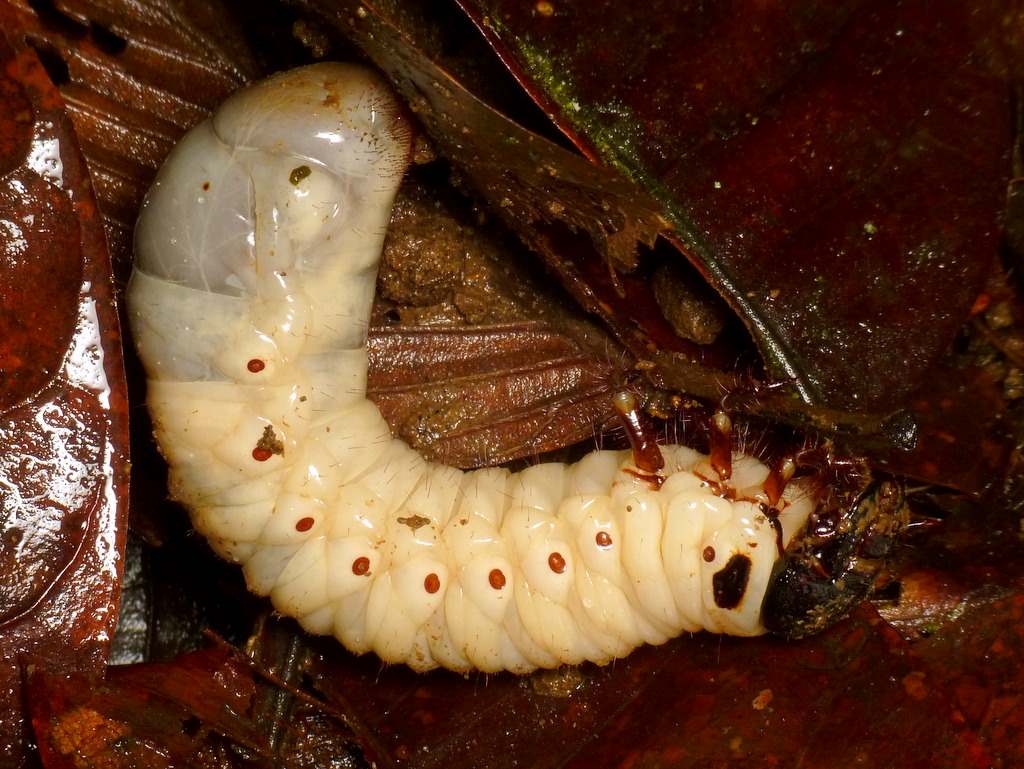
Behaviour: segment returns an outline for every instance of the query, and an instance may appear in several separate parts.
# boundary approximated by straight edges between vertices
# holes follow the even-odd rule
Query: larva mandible
[[[752,635],[762,633],[761,605],[779,549],[774,525],[762,511],[768,467],[750,456],[735,455],[728,499],[715,493],[709,458],[685,446],[667,445],[659,489],[639,475],[629,452],[595,451],[573,465],[546,462],[516,473],[497,468],[465,471],[426,461],[391,433],[376,406],[366,398],[368,319],[390,206],[407,164],[410,140],[394,96],[374,75],[354,66],[322,63],[280,74],[236,93],[174,148],[146,198],[136,231],[136,262],[127,297],[134,338],[148,376],[148,401],[159,446],[170,467],[170,494],[189,509],[195,527],[222,557],[243,565],[248,585],[312,633],[335,635],[349,649],[415,668],[519,672],[587,660],[604,664],[644,643],[658,644],[687,630]],[[791,482],[778,503],[783,545],[801,530],[816,501],[810,485]]]

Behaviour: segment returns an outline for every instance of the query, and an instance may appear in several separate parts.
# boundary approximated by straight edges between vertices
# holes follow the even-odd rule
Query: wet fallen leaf
[[[57,676],[42,665],[30,667],[28,687],[32,694],[32,718],[43,762],[47,769],[116,767],[231,766],[231,762],[217,760],[215,736],[226,738],[233,746],[246,748],[258,759],[262,754],[262,765],[269,765],[266,759],[267,747],[263,734],[247,716],[257,690],[249,669],[226,650],[217,648],[182,656],[174,662],[108,668],[105,677]],[[260,765],[257,759],[249,764]]]
[[[610,391],[628,375],[620,346],[596,325],[565,306],[564,298],[528,269],[531,256],[492,225],[471,220],[464,203],[412,172],[396,202],[379,281],[380,289],[371,327],[369,391],[398,435],[429,457],[465,468],[532,457],[597,436],[612,419]]]
[[[370,349],[371,361],[378,363],[368,391],[397,427],[397,434],[418,449],[456,466],[489,465],[540,454],[595,437],[609,417],[611,366],[603,366],[544,323],[522,323],[461,328],[409,327],[380,328],[374,335]]]
[[[25,766],[30,756],[23,713],[22,662],[30,654],[55,672],[101,672],[116,621],[127,490],[127,404],[119,334],[108,257],[85,166],[60,98],[32,50],[11,31],[17,29],[6,6],[0,6],[0,92],[5,93],[0,131],[0,299],[0,443],[0,536],[0,687],[6,693],[0,704],[0,765]]]

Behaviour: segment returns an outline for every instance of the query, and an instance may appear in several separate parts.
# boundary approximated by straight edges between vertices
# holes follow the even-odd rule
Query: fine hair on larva
[[[542,463],[514,473],[498,467],[466,471],[427,461],[392,434],[378,409],[366,396],[368,320],[389,212],[411,151],[405,115],[387,86],[372,73],[351,65],[321,63],[283,73],[237,92],[174,148],[146,197],[136,230],[136,261],[127,296],[133,335],[148,378],[148,402],[159,447],[169,466],[169,493],[189,510],[193,524],[221,557],[242,565],[248,586],[311,633],[335,635],[348,649],[414,668],[521,672],[589,661],[602,664],[689,631],[760,635],[762,601],[781,548],[801,529],[817,500],[811,485],[796,478],[775,501],[763,489],[770,470],[751,455],[733,454],[731,478],[719,481],[706,456],[682,445],[662,445],[665,467],[653,474],[637,468],[629,451],[596,450],[574,464]]]

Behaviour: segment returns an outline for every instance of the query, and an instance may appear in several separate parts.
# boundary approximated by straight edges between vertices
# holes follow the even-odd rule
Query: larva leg
[[[639,407],[636,397],[630,391],[620,391],[613,396],[613,404],[618,414],[632,449],[634,462],[641,471],[650,474],[655,474],[664,467],[664,458],[656,441],[645,423],[644,416]]]
[[[499,468],[468,472],[427,462],[391,434],[377,407],[366,398],[366,334],[376,272],[390,207],[409,155],[409,138],[399,106],[384,84],[362,68],[320,63],[279,75],[235,94],[172,152],[147,197],[136,231],[136,266],[127,297],[133,332],[147,374],[155,434],[170,468],[171,490],[218,553],[241,564],[250,587],[313,633],[332,633],[348,648],[414,667],[522,671],[588,660],[604,664],[643,643],[660,643],[686,630],[760,634],[762,603],[780,553],[818,503],[818,486],[795,476],[790,464],[771,470],[754,458],[733,454],[729,418],[719,413],[713,421],[711,455],[648,440],[635,399],[626,393],[615,400],[634,445],[631,452],[594,452],[572,466],[549,462],[516,474]],[[784,574],[800,571],[787,560]]]

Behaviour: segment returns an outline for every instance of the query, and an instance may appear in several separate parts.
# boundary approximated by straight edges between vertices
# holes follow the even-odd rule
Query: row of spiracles
[[[427,461],[392,434],[376,406],[366,396],[368,321],[390,208],[409,156],[409,130],[395,97],[373,74],[353,66],[323,63],[280,74],[236,93],[174,148],[148,194],[136,230],[136,261],[127,297],[133,335],[148,378],[148,401],[157,440],[170,469],[170,490],[217,553],[242,566],[249,587],[312,633],[335,635],[348,649],[415,668],[519,672],[582,662],[606,663],[645,643],[658,644],[687,631],[756,635],[765,631],[765,607],[776,584],[816,611],[804,595],[803,563],[784,557],[822,501],[821,484],[797,474],[792,462],[771,469],[754,457],[726,451],[715,458],[681,445],[661,445],[653,466],[641,451],[595,451],[573,464],[546,462],[515,473],[498,467],[466,471]],[[854,510],[898,509],[900,492],[891,484],[884,493],[858,496]],[[627,424],[638,417],[632,395],[622,394],[615,403]],[[728,435],[728,417],[718,414],[717,434]]]

